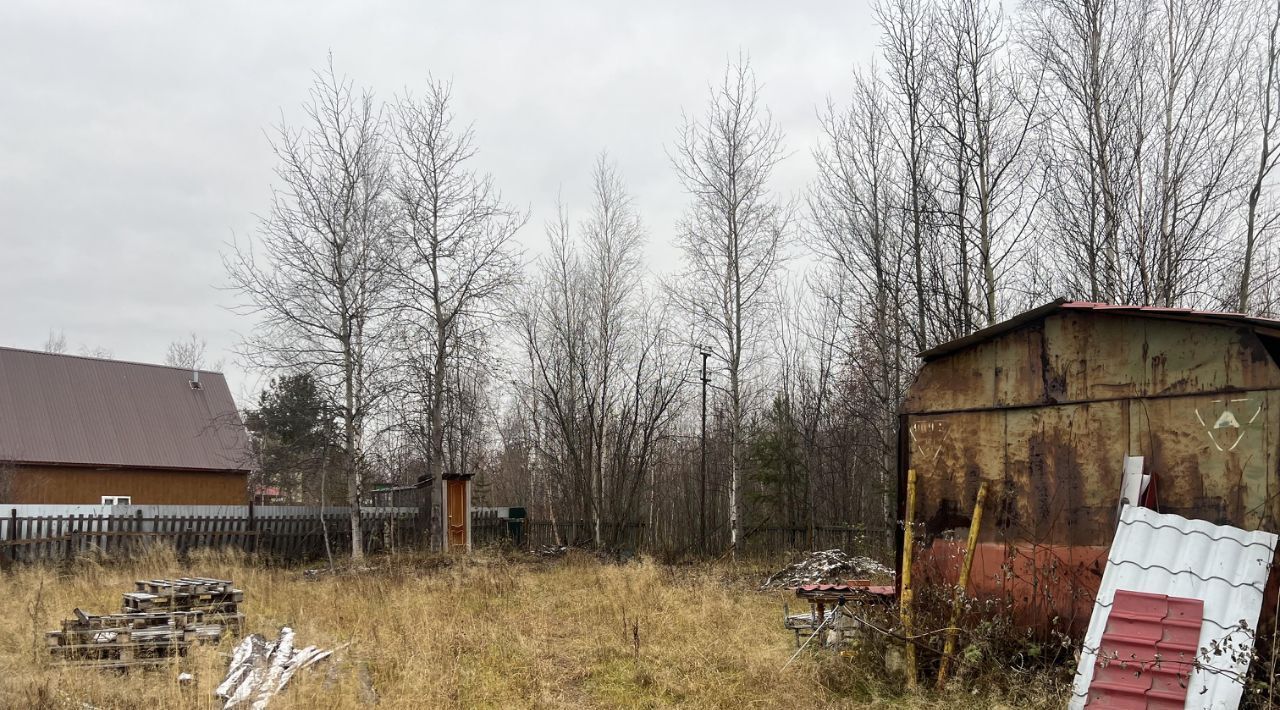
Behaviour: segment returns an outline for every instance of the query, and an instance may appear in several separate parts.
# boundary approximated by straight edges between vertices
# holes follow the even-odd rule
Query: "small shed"
[[[971,593],[1005,599],[1024,621],[1078,632],[1087,623],[1119,518],[1122,474],[1127,457],[1142,457],[1142,471],[1154,481],[1145,502],[1158,511],[1253,530],[1277,531],[1280,452],[1280,321],[1227,313],[1100,304],[1059,300],[921,354],[924,362],[904,401],[900,433],[900,514],[907,469],[917,474],[918,565],[913,568],[923,584],[956,582],[977,490],[985,480],[989,491],[971,582]]]
[[[0,502],[67,504],[243,505],[249,501],[248,475],[253,465],[246,431],[222,373],[0,347]]]
[[[370,493],[368,502],[373,506],[416,507],[430,512],[433,549],[444,551],[470,551],[472,547],[472,512],[472,474],[445,472],[438,482],[429,474],[420,476],[414,484],[400,485],[385,483],[374,484]]]
[[[472,546],[472,482],[473,474],[466,473],[446,472],[435,491],[445,514],[436,516],[440,521],[439,538],[441,549],[448,550],[470,551]]]

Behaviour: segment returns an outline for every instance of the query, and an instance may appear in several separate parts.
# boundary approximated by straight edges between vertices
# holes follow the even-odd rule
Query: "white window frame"
[[[101,505],[131,505],[131,496],[101,496]]]

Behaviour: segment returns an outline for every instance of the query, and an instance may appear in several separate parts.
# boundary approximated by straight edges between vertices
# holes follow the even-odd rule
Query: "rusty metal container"
[[[1280,485],[1277,480],[1280,391],[1280,322],[1231,314],[1057,301],[922,354],[924,363],[906,397],[901,418],[899,475],[914,467],[918,478],[917,578],[922,585],[956,582],[970,515],[980,483],[987,480],[991,492],[975,558],[969,593],[1005,600],[1020,620],[1034,626],[1077,632],[1087,623],[1118,519],[1122,469],[1126,456],[1141,456],[1156,485],[1150,505],[1160,511],[1248,529],[1276,530]]]

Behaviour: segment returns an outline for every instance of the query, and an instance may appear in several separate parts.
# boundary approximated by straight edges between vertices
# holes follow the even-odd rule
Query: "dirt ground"
[[[551,561],[480,553],[470,558],[386,557],[371,559],[365,570],[309,575],[301,568],[263,566],[232,555],[206,554],[180,564],[169,551],[125,564],[83,560],[61,567],[17,568],[0,574],[0,708],[219,708],[211,693],[224,675],[232,643],[200,648],[189,657],[155,669],[118,672],[53,666],[43,636],[78,607],[92,614],[119,611],[120,593],[132,589],[134,579],[173,576],[232,578],[246,594],[247,630],[274,638],[281,625],[293,626],[299,643],[342,648],[333,659],[299,673],[271,708],[298,708],[605,707],[1055,707],[1063,700],[1050,685],[1021,681],[1004,687],[961,677],[944,695],[904,693],[900,679],[872,659],[806,651],[786,666],[795,649],[793,636],[781,627],[782,605],[789,593],[756,591],[767,570],[749,565],[666,566],[644,561],[615,564],[576,554]],[[181,671],[195,675],[191,683],[177,683]]]

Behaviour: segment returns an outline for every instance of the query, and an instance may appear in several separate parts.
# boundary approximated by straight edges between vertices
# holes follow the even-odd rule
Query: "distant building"
[[[421,475],[414,484],[402,485],[383,483],[374,483],[365,503],[376,507],[407,507],[430,508],[433,548],[439,550],[470,550],[472,546],[472,516],[474,509],[472,503],[472,474],[445,473],[437,484],[430,475]]]
[[[423,507],[430,496],[432,478],[428,475],[422,475],[416,483],[408,485],[399,485],[388,483],[373,483],[366,503],[376,507]]]
[[[72,504],[244,504],[248,502],[248,475],[252,466],[247,434],[222,373],[7,348],[0,348],[0,502]]]
[[[254,505],[281,505],[286,503],[285,499],[280,488],[272,486],[259,486],[254,490],[253,501]]]

